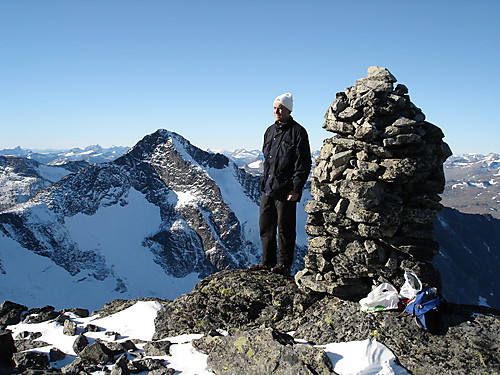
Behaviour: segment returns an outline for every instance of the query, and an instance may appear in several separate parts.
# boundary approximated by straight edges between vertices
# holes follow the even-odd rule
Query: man
[[[303,188],[310,173],[311,165],[310,148],[307,131],[292,118],[293,102],[292,94],[286,93],[277,97],[274,102],[274,114],[275,122],[265,131],[263,144],[264,164],[261,186],[262,193],[260,207],[260,235],[263,249],[262,262],[258,265],[250,267],[251,270],[260,270],[264,269],[285,275],[290,275],[294,255],[296,234],[296,206],[301,197]],[[277,251],[279,247],[279,265],[277,261]],[[278,244],[275,238],[278,233]]]

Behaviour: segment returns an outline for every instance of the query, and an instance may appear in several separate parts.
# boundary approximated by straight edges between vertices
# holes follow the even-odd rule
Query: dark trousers
[[[291,267],[293,260],[295,247],[296,231],[296,210],[297,202],[283,201],[270,197],[263,193],[261,198],[260,207],[260,235],[263,249],[262,264],[272,267],[277,264],[277,251],[279,247],[279,257],[280,263],[287,267]],[[277,240],[277,233],[278,235],[278,243]]]

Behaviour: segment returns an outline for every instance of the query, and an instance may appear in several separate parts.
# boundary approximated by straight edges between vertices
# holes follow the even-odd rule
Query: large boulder
[[[16,351],[16,346],[15,348],[14,340],[10,331],[4,330],[0,330],[0,369],[3,367],[10,367],[12,364],[12,359],[13,355]]]
[[[28,309],[26,306],[22,305],[9,301],[5,301],[0,303],[0,325],[13,325],[19,323],[21,320],[21,316],[22,312]]]
[[[232,327],[258,327],[262,325],[279,329],[286,327],[285,331],[292,327],[294,318],[298,317],[316,298],[300,292],[292,278],[284,277],[268,271],[253,272],[244,270],[226,270],[211,275],[199,282],[191,293],[184,295],[169,303],[159,311],[155,320],[156,331],[153,339],[157,340],[185,333],[204,333],[214,329],[224,329]]]
[[[245,331],[239,331],[227,336],[218,336],[212,337],[212,344],[207,361],[209,368],[217,374],[245,375],[249,374],[260,375],[276,374],[317,375],[323,375],[332,374],[332,363],[324,351],[309,345],[296,343],[291,336],[268,328]]]

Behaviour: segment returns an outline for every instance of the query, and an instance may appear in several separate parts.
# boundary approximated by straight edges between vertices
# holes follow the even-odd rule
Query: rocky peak
[[[57,166],[47,166],[37,161],[23,157],[7,156],[0,156],[0,211],[6,210],[18,203],[24,202],[41,190],[49,186],[59,179],[73,171],[83,168],[83,164],[77,164],[69,163]]]
[[[192,274],[205,275],[220,269],[245,267],[254,262],[257,255],[257,243],[251,227],[247,229],[242,224],[254,217],[244,211],[259,212],[254,199],[258,181],[228,161],[227,157],[202,151],[177,134],[164,130],[159,130],[141,140],[126,154],[112,162],[93,165],[71,174],[39,192],[26,202],[0,214],[0,232],[23,247],[39,255],[47,257],[73,275],[90,273],[89,277],[107,283],[116,281],[115,292],[120,293],[135,287],[126,281],[134,271],[125,267],[118,272],[111,258],[126,251],[131,256],[146,251],[145,269],[156,269],[159,265],[165,274],[155,272],[159,284],[153,287],[161,290],[161,280],[171,277],[182,278]],[[130,230],[133,240],[125,242],[127,228],[141,228],[141,233]],[[107,216],[114,211],[118,216]],[[142,220],[149,224],[140,226]]]
[[[125,154],[122,158],[132,158],[136,160],[150,160],[154,154],[161,151],[165,151],[164,147],[167,145],[170,151],[174,151],[184,156],[188,156],[201,166],[212,168],[220,169],[228,166],[229,159],[222,154],[206,152],[193,145],[187,140],[179,134],[164,129],[160,129],[155,132],[146,136]],[[123,161],[119,161],[121,164]]]
[[[440,285],[439,275],[430,262],[440,247],[434,240],[433,222],[441,206],[439,194],[444,190],[443,162],[452,154],[447,144],[442,141],[443,133],[437,126],[425,121],[425,115],[410,100],[406,86],[400,84],[393,88],[396,79],[386,68],[369,67],[368,77],[357,80],[355,85],[336,95],[336,99],[327,110],[323,127],[337,135],[325,140],[313,174],[311,193],[314,199],[307,204],[306,211],[309,215],[305,229],[310,236],[308,254],[305,259],[306,268],[295,276],[302,289],[329,293],[341,297],[358,298],[370,291],[372,285],[386,281],[402,286],[404,270],[413,270],[426,282],[436,286]]]

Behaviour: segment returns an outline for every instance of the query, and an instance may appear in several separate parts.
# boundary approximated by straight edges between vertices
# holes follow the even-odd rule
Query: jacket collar
[[[291,115],[288,120],[284,123],[283,123],[276,121],[275,123],[276,127],[280,130],[285,130],[289,128],[293,122],[294,121]]]

